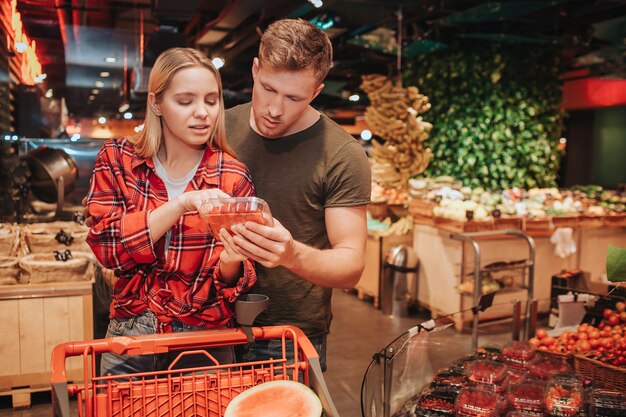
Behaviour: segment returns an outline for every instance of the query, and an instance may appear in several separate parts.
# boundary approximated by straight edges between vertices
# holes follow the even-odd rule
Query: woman
[[[103,144],[96,161],[88,197],[88,208],[94,220],[86,241],[104,267],[114,269],[118,278],[113,290],[107,337],[227,327],[232,324],[233,311],[230,305],[257,280],[253,263],[236,251],[227,231],[221,230],[220,243],[197,213],[202,203],[208,198],[255,195],[248,168],[237,160],[226,143],[223,118],[224,108],[220,75],[205,55],[191,48],[175,48],[166,51],[158,57],[151,72],[144,128],[136,138],[110,140]],[[159,370],[165,366],[167,359],[160,356],[133,356],[106,354],[102,357],[101,374],[121,374]],[[211,349],[219,363],[233,362],[232,348]]]

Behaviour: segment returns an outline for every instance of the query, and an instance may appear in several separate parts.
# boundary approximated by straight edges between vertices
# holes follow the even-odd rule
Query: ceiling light
[[[216,58],[213,58],[212,62],[216,69],[220,70],[219,69],[224,66],[225,62],[224,59],[223,59],[219,57],[214,57]]]
[[[132,119],[133,115],[131,114],[133,113],[128,112],[124,113],[123,117],[127,120]]]
[[[129,104],[130,103],[124,102],[119,106],[118,111],[121,113],[125,112],[130,107]]]
[[[52,98],[54,93],[53,90],[54,89],[48,89],[45,94],[45,97],[48,98]]]
[[[348,101],[352,101],[354,102],[359,101],[360,97],[358,94],[352,94],[354,95],[350,95],[348,99],[350,100]]]
[[[91,93],[95,95],[99,94],[101,92],[97,89],[92,89]]]
[[[106,71],[102,71],[101,73],[100,71],[100,77],[105,78],[109,77],[110,76],[110,72]]]
[[[360,135],[361,139],[366,140],[366,141],[371,139],[372,137],[372,132],[366,129],[362,131],[361,131]]]
[[[118,58],[110,56],[112,57],[107,57],[103,60],[107,63],[113,63],[117,62],[117,59]]]
[[[322,7],[323,3],[323,1],[321,0],[308,0],[315,8],[319,8]]]
[[[107,118],[103,116],[102,116],[98,118],[98,122],[101,124],[105,124],[107,122]]]
[[[96,87],[101,88],[105,87],[104,86],[104,82],[100,81],[97,81],[94,83]]]
[[[93,101],[95,98],[95,96],[93,95],[91,95],[87,98],[91,101]]]

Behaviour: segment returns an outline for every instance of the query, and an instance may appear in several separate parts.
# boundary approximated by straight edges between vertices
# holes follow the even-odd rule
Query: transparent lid
[[[546,412],[555,416],[563,416],[567,417],[575,415],[580,411],[583,405],[583,388],[581,380],[575,375],[571,374],[555,374],[549,379],[545,397]]]
[[[552,376],[559,373],[567,373],[572,371],[571,367],[564,358],[548,355],[537,355],[531,362],[529,368],[531,374],[536,377],[546,380]]]
[[[526,361],[532,359],[535,355],[536,351],[536,347],[531,343],[527,341],[512,341],[504,346],[502,352],[503,356],[507,359],[511,359],[515,361]]]
[[[596,388],[590,390],[588,400],[592,417],[609,416],[626,416],[626,393],[620,391],[616,391]]]
[[[505,417],[538,417],[543,416],[543,413],[539,414],[535,412],[530,412],[519,410],[514,410],[508,412]]]
[[[547,385],[545,381],[537,380],[528,380],[520,383],[510,385],[507,395],[507,400],[510,406],[518,410],[526,410],[538,412],[542,412],[544,407],[544,400],[546,385]]]
[[[510,382],[508,376],[504,376],[506,377],[500,381],[496,383],[491,383],[475,381],[470,381],[470,385],[475,388],[487,390],[499,394],[503,394],[507,392]]]
[[[448,391],[434,390],[427,390],[421,397],[417,407],[424,415],[427,410],[432,415],[453,415],[455,411],[455,407],[456,393]]]
[[[457,416],[490,417],[499,415],[499,407],[498,396],[493,392],[472,388],[465,388],[458,395],[456,403],[456,408]]]
[[[219,239],[219,231],[222,227],[230,231],[233,225],[250,221],[270,226],[273,225],[273,219],[268,204],[262,199],[255,197],[233,197],[229,198],[222,198],[208,199],[203,202],[199,211],[200,217],[205,220],[213,235]]]
[[[479,360],[472,363],[469,369],[469,380],[484,383],[496,384],[504,380],[507,374],[507,368],[505,364],[498,362],[487,360]]]

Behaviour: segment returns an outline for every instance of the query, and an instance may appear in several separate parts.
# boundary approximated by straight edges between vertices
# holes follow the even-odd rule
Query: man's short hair
[[[326,33],[314,25],[302,19],[281,19],[271,24],[262,36],[259,51],[259,61],[261,66],[266,65],[272,68],[281,70],[296,71],[311,69],[320,82],[324,80],[332,64],[332,57],[333,53],[332,44]]]

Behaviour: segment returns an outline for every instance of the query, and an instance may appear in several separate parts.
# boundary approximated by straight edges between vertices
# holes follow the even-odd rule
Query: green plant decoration
[[[560,70],[558,51],[553,48],[464,42],[445,50],[408,61],[403,74],[404,83],[418,86],[429,97],[432,104],[428,119],[433,125],[429,142],[433,155],[427,173],[433,176],[451,175],[469,186],[482,186],[488,189],[547,187],[555,186],[559,162],[557,148],[563,124],[562,97],[559,78]]]

